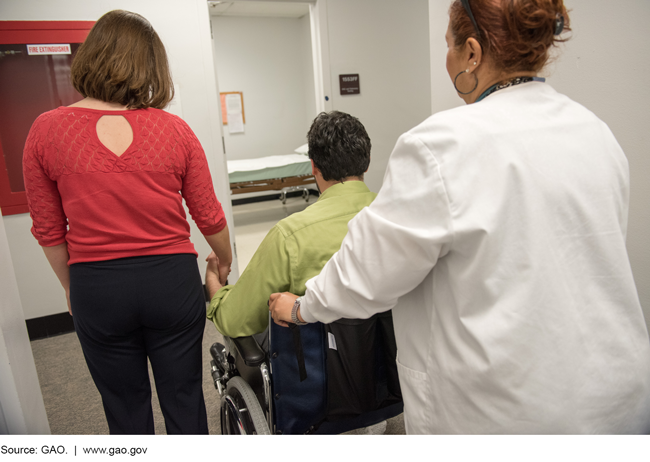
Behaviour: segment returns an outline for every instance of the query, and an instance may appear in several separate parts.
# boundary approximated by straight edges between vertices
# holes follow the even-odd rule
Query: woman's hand
[[[221,275],[223,271],[223,267],[219,265],[219,259],[214,252],[212,252],[206,259],[207,264],[205,282],[209,295],[210,299],[212,299],[218,290],[223,287],[222,279]],[[225,277],[227,278],[230,269],[226,267]]]
[[[206,270],[206,280],[208,271],[214,274],[218,279],[220,287],[226,285],[228,276],[231,271],[230,265],[221,265],[219,258],[216,256],[215,252],[211,252],[211,254],[205,259],[208,264]]]
[[[269,302],[269,309],[275,323],[284,327],[288,327],[288,323],[292,323],[291,312],[294,304],[298,296],[287,292],[282,293],[275,293],[270,295]],[[298,317],[300,321],[303,321],[298,310]]]
[[[217,265],[219,269],[217,272],[221,286],[226,285],[228,276],[231,270],[232,256],[231,252],[228,228],[226,226],[223,230],[213,235],[204,236],[206,240],[212,249],[215,256],[218,257],[218,261]],[[206,261],[210,258],[210,255]]]
[[[228,277],[231,271],[231,266],[229,265],[222,265],[218,262],[218,274],[219,280],[221,285],[224,286],[227,284]],[[218,258],[217,261],[219,262]]]

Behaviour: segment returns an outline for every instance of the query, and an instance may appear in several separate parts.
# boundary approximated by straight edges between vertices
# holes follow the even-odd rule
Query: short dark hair
[[[121,10],[114,10],[105,14],[95,23],[86,39],[76,52],[71,68],[72,83],[75,89],[85,97],[91,97],[105,102],[118,103],[131,108],[144,108],[151,107],[162,109],[170,102],[174,94],[174,90],[165,49],[159,37],[149,22],[139,14]]]
[[[364,127],[357,118],[345,113],[337,111],[332,111],[328,113],[322,112],[314,120],[307,135],[308,143],[308,156],[320,171],[325,181],[341,181],[350,177],[362,177],[368,168],[370,161],[371,141]]]

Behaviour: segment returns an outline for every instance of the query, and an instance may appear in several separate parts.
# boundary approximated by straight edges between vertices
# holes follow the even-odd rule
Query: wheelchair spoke
[[[271,434],[263,412],[260,407],[256,397],[248,384],[240,377],[235,376],[228,381],[226,394],[222,399],[222,433],[227,434]]]

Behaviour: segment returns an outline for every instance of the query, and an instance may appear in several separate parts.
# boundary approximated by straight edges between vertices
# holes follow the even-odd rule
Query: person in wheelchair
[[[347,232],[347,224],[355,215],[374,200],[375,195],[362,180],[370,162],[371,141],[359,119],[345,113],[334,111],[316,116],[307,136],[312,169],[321,195],[315,204],[280,221],[270,230],[236,284],[221,286],[218,276],[218,260],[214,253],[207,258],[206,287],[211,301],[206,315],[228,340],[234,339],[237,350],[256,333],[260,344],[269,325],[268,299],[272,293],[288,291],[297,294],[304,293],[306,281],[320,273],[321,269],[339,248]],[[271,419],[271,410],[265,410],[267,424],[272,433],[339,432],[374,424],[392,416],[379,412],[375,417],[363,418],[371,411],[402,403],[394,360],[396,353],[391,312],[366,320],[344,320],[336,325],[307,327],[291,331],[272,325],[270,329],[270,346],[252,362],[258,367],[262,357],[269,356],[273,373],[273,404],[276,408],[275,419]],[[225,389],[224,373],[231,377],[228,387],[239,388],[236,398],[249,393],[238,375],[245,376],[248,368],[237,354],[226,358],[230,354],[216,343],[211,350],[218,370],[214,385]],[[226,403],[222,405],[222,431],[238,433],[237,425],[227,424],[238,406],[234,402],[230,408]],[[255,366],[247,379],[260,389],[264,389]],[[258,389],[257,396],[262,408],[267,407],[268,396]],[[299,401],[278,403],[285,394],[292,396]],[[286,347],[291,352],[284,354],[278,350]],[[259,425],[253,425],[255,433],[260,433]],[[226,393],[225,401],[235,399]]]

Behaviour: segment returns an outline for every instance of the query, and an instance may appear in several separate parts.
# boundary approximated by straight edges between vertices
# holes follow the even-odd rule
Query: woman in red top
[[[201,345],[205,321],[205,298],[182,199],[220,262],[220,278],[224,284],[232,261],[228,228],[221,206],[215,195],[206,157],[198,140],[185,121],[162,110],[174,95],[164,46],[148,21],[138,14],[117,10],[101,16],[76,54],[71,68],[73,85],[86,98],[68,107],[61,107],[41,115],[35,122],[27,139],[24,155],[24,175],[34,234],[65,290],[69,306],[91,375],[102,397],[110,433],[154,433],[147,359],[151,362],[157,390],[168,433],[208,433],[202,390]]]

